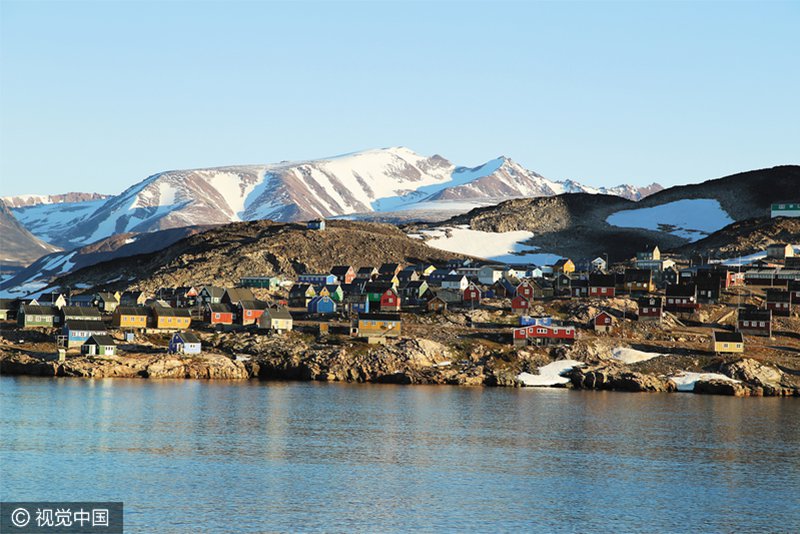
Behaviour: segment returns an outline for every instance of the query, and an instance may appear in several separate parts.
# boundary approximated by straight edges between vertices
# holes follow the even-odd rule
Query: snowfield
[[[585,363],[574,360],[560,360],[538,368],[539,374],[521,373],[516,377],[520,384],[527,387],[543,387],[566,384],[571,380],[561,375],[577,367],[582,367]]]
[[[691,241],[696,241],[734,222],[732,218],[724,211],[717,200],[709,199],[684,199],[658,206],[620,211],[608,217],[607,222],[612,226],[664,231]]]
[[[678,375],[670,377],[671,380],[676,383],[678,392],[692,392],[697,381],[702,381],[718,380],[739,383],[739,381],[718,373],[702,373],[683,371]]]
[[[628,364],[651,360],[651,359],[664,355],[657,353],[651,353],[637,350],[625,347],[619,347],[612,350],[612,358],[623,363]]]
[[[417,234],[409,234],[409,237],[426,239],[426,245],[442,250],[479,257],[495,261],[509,263],[521,263],[550,264],[562,258],[558,255],[543,253],[535,253],[536,247],[527,246],[521,243],[535,236],[532,232],[524,231],[515,231],[499,233],[481,231],[471,229],[465,226],[443,227],[430,230],[424,230]]]

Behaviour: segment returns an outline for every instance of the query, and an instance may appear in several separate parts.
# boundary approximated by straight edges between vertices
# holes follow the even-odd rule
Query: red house
[[[514,312],[522,315],[527,313],[530,307],[530,301],[522,295],[518,295],[512,299],[511,303],[511,307]]]
[[[663,297],[645,297],[637,299],[638,309],[638,321],[655,321],[659,322],[662,320],[663,312]]]
[[[787,317],[791,315],[791,293],[788,291],[780,289],[766,289],[766,308],[772,311],[772,315],[775,316]]]
[[[615,297],[616,286],[615,281],[616,278],[614,274],[600,274],[598,273],[589,275],[589,297]]]
[[[207,304],[204,313],[204,318],[206,322],[212,325],[219,324],[224,324],[228,325],[233,324],[234,316],[232,309],[227,304],[217,303]]]
[[[534,288],[532,284],[527,281],[523,281],[517,286],[516,291],[516,296],[521,296],[528,300],[533,300],[534,296]]]
[[[699,305],[697,301],[697,286],[693,283],[688,284],[675,284],[667,286],[666,291],[666,310],[672,313],[682,313],[691,314],[697,311]]]
[[[771,337],[772,333],[772,314],[771,310],[767,309],[743,308],[738,310],[737,323],[737,329],[740,333],[745,334],[757,335]]]
[[[480,304],[482,295],[482,293],[479,287],[473,283],[470,283],[468,287],[464,290],[463,297],[463,302],[467,303]]]
[[[380,301],[380,308],[381,312],[392,311],[400,311],[401,307],[401,300],[397,292],[392,288],[388,288],[385,292],[381,294]]]
[[[614,321],[614,317],[606,311],[602,311],[594,317],[592,321],[593,325],[595,331],[602,332],[609,332],[612,328]]]
[[[530,344],[542,345],[547,344],[555,344],[570,343],[574,341],[576,337],[576,331],[574,327],[570,326],[558,326],[533,325],[514,329],[512,339],[515,346]]]
[[[266,304],[259,301],[252,301],[244,300],[239,302],[238,307],[238,317],[241,324],[246,325],[257,323],[259,319],[266,309]]]

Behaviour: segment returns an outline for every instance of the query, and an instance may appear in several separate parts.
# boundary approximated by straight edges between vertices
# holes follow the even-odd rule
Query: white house
[[[457,274],[446,276],[442,281],[441,287],[444,289],[453,289],[461,291],[465,290],[468,286],[469,282],[466,276]]]
[[[478,281],[482,284],[489,285],[493,284],[498,281],[502,278],[503,271],[502,267],[494,265],[485,265],[479,269],[477,275]]]

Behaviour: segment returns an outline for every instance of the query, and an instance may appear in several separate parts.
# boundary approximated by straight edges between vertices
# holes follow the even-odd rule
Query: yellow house
[[[567,274],[571,273],[575,271],[575,266],[573,261],[567,258],[562,258],[556,262],[553,266],[553,273],[562,273]]]
[[[112,320],[112,324],[119,328],[138,328],[143,329],[147,327],[148,313],[148,309],[143,307],[117,307],[114,312]]]
[[[357,326],[352,330],[352,335],[358,337],[399,337],[401,334],[401,319],[399,314],[367,313],[359,314],[356,324]]]
[[[153,310],[155,328],[166,330],[180,330],[189,328],[191,321],[191,315],[189,309],[173,308],[167,308],[156,306]]]
[[[744,353],[744,343],[742,334],[739,332],[721,332],[713,331],[712,348],[715,353]]]

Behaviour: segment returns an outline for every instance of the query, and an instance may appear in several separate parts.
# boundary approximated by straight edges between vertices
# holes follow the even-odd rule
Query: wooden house
[[[58,308],[54,306],[50,306],[23,304],[19,307],[17,315],[17,321],[18,325],[25,328],[34,327],[51,327],[56,326],[61,323],[60,316],[60,312]]]
[[[93,356],[97,355],[108,356],[114,356],[116,353],[116,342],[110,335],[104,334],[92,334],[81,346],[81,351],[83,354]]]
[[[225,288],[214,286],[203,286],[198,294],[198,298],[202,304],[218,304],[222,303],[225,292]]]
[[[381,312],[398,312],[401,308],[401,299],[398,293],[393,288],[389,288],[381,295],[379,303]]]
[[[350,313],[369,313],[371,309],[371,305],[368,296],[360,293],[346,293],[344,299],[344,306],[346,311]]]
[[[341,265],[331,267],[330,274],[334,275],[340,284],[348,284],[352,283],[356,276],[356,273],[353,267],[349,265]]]
[[[307,228],[310,230],[314,230],[318,231],[325,230],[326,226],[326,221],[323,219],[315,219],[307,222]]]
[[[378,275],[378,271],[376,268],[369,266],[360,267],[356,273],[356,276],[354,280],[371,281],[374,277]]]
[[[175,306],[180,307],[192,307],[196,306],[199,292],[195,287],[189,286],[176,287],[173,296]]]
[[[191,314],[188,309],[178,308],[166,308],[158,306],[152,307],[154,328],[167,331],[176,330],[180,330],[189,328],[191,323]]]
[[[517,314],[527,314],[531,306],[530,301],[522,295],[517,295],[512,299],[511,304],[512,311]]]
[[[462,292],[468,287],[469,283],[467,277],[461,274],[452,274],[444,277],[441,282],[441,287],[444,289],[453,289]]]
[[[378,270],[378,274],[387,274],[396,275],[402,270],[402,266],[398,263],[383,263]]]
[[[630,293],[649,293],[655,291],[655,285],[653,280],[652,271],[648,269],[626,269],[624,276],[624,289]]]
[[[174,333],[169,343],[169,352],[179,354],[200,354],[202,350],[202,345],[200,340],[194,333],[183,331]]]
[[[129,307],[142,306],[146,302],[147,298],[146,294],[142,291],[124,291],[120,296],[119,302],[119,306],[125,306]]]
[[[50,292],[48,293],[44,293],[36,299],[37,304],[45,306],[54,306],[60,309],[68,304],[68,300],[66,295],[60,292]]]
[[[772,333],[772,311],[768,309],[746,308],[742,308],[738,310],[737,323],[737,330],[743,334],[764,336],[771,337]]]
[[[95,296],[95,306],[102,311],[106,313],[113,313],[115,309],[119,306],[119,293],[99,292]]]
[[[567,274],[571,273],[575,271],[575,265],[571,259],[565,258],[561,258],[553,264],[553,272],[554,274],[558,273]]]
[[[766,254],[767,258],[776,259],[783,259],[794,256],[794,251],[792,245],[784,243],[774,243],[766,246]]]
[[[283,307],[269,307],[264,312],[260,318],[258,324],[260,329],[268,330],[280,333],[290,331],[293,329],[293,319],[289,310]]]
[[[148,308],[132,306],[119,306],[114,312],[112,316],[112,324],[119,328],[146,329],[148,323],[148,319],[149,313]]]
[[[317,296],[316,290],[312,284],[304,283],[299,283],[292,286],[289,293],[289,306],[297,308],[306,308],[312,299]]]
[[[338,284],[327,285],[322,288],[324,291],[334,302],[339,303],[343,302],[344,293],[342,287]],[[323,292],[319,290],[318,294],[323,297]]]
[[[456,270],[446,269],[436,269],[430,273],[427,280],[429,286],[434,287],[441,287],[443,281],[446,277],[457,274]]]
[[[103,322],[98,320],[67,320],[62,327],[62,334],[67,347],[81,346],[86,341],[93,335],[107,334],[107,328]]]
[[[787,290],[774,288],[766,289],[766,308],[772,312],[772,316],[789,317],[791,314],[792,303],[791,305],[791,293]]]
[[[307,309],[308,314],[326,315],[335,313],[337,308],[336,303],[328,296],[316,296],[310,300]]]
[[[387,290],[394,289],[394,285],[390,282],[382,282],[375,281],[371,282],[367,282],[364,286],[364,292],[372,303],[379,305],[382,297]]]
[[[463,294],[460,290],[455,289],[435,288],[432,292],[450,305],[462,304]]]
[[[240,301],[237,307],[237,319],[239,324],[246,325],[255,324],[263,314],[267,307],[266,302],[256,300]]]
[[[699,307],[697,299],[697,285],[692,283],[690,284],[683,284],[667,286],[666,291],[665,306],[665,310],[672,313],[681,314],[691,314],[697,311]]]
[[[571,281],[569,289],[571,297],[578,298],[587,297],[589,294],[589,281],[585,279],[576,279]]]
[[[481,303],[482,293],[481,289],[474,283],[470,283],[463,293],[463,303],[470,305],[478,305]]]
[[[83,293],[81,294],[76,294],[70,295],[69,300],[69,304],[72,306],[91,307],[95,305],[95,298],[94,294],[88,293]]]
[[[491,289],[492,293],[498,298],[507,298],[514,297],[516,293],[517,286],[510,281],[506,279],[502,279],[492,284]]]
[[[318,273],[306,273],[298,275],[298,282],[302,284],[311,284],[316,286],[333,284],[337,283],[337,278],[334,274]]]
[[[606,311],[600,311],[592,320],[592,325],[595,331],[600,332],[609,332],[612,330],[615,320],[615,319],[611,314]]]
[[[368,313],[363,314],[359,314],[351,331],[351,335],[356,337],[377,338],[400,337],[402,332],[402,326],[400,314]]]
[[[13,299],[0,298],[0,320],[7,320],[16,319],[17,312],[19,307],[19,303]]]
[[[615,275],[613,274],[591,273],[588,280],[589,288],[589,296],[597,298],[611,298],[616,296],[616,290]]]
[[[205,304],[203,311],[205,322],[214,325],[218,324],[229,325],[233,324],[234,320],[234,310],[227,304],[220,303],[212,304]]]
[[[659,297],[648,296],[637,299],[638,311],[638,321],[648,321],[661,322],[663,315],[663,298],[659,296]]]
[[[236,308],[241,301],[251,301],[256,300],[251,288],[227,288],[220,302],[228,304]]]
[[[272,290],[280,288],[283,282],[282,278],[275,276],[249,276],[245,277],[241,277],[239,281],[239,287],[256,288]]]
[[[382,273],[384,274],[379,274],[375,277],[374,277],[373,281],[378,282],[386,282],[390,283],[393,287],[397,287],[400,282],[399,276],[397,274],[387,273]]]
[[[479,283],[486,285],[492,285],[502,278],[504,268],[500,265],[494,265],[490,264],[488,265],[484,265],[479,268],[477,276]]]
[[[523,297],[527,300],[533,300],[535,296],[535,284],[531,281],[526,280],[517,285],[515,292],[515,296],[519,296]]]
[[[70,306],[63,306],[60,310],[62,323],[68,320],[101,320],[102,318],[100,312],[97,308],[90,307]]]
[[[419,303],[428,289],[427,281],[423,280],[413,280],[415,281],[410,281],[406,284],[401,286],[399,290],[406,302],[410,304],[415,304]]]
[[[576,329],[572,326],[546,325],[533,325],[515,328],[512,333],[512,341],[514,346],[522,346],[530,344],[539,345],[568,344],[572,343],[576,338]]]
[[[716,353],[744,353],[744,342],[742,334],[739,332],[726,332],[714,331],[712,335],[712,350]]]
[[[447,310],[448,303],[445,300],[438,296],[434,296],[427,301],[426,307],[427,311],[436,313],[440,313]]]
[[[399,285],[405,284],[409,282],[421,280],[421,276],[419,272],[413,267],[409,267],[400,271],[396,276]]]

